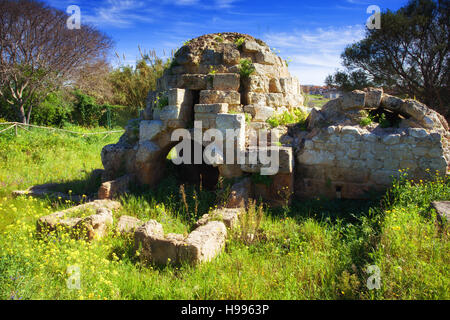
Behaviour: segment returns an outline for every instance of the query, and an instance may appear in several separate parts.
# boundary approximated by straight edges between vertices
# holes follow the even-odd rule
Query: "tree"
[[[326,78],[325,83],[328,87],[333,87],[338,88],[343,91],[361,90],[368,87],[375,86],[369,79],[368,75],[364,71],[358,70],[353,72],[337,71],[334,75],[330,75]]]
[[[395,12],[387,10],[381,14],[381,29],[367,30],[364,39],[347,47],[342,55],[343,64],[350,73],[356,70],[364,72],[371,81],[397,94],[404,94],[410,97],[415,97],[449,118],[450,91],[449,87],[450,79],[450,39],[449,35],[450,23],[450,1],[412,0],[404,7]]]
[[[134,113],[138,114],[140,110],[145,109],[145,102],[149,91],[156,89],[156,82],[158,78],[162,77],[164,70],[168,65],[169,62],[164,63],[162,59],[157,57],[156,53],[153,51],[149,54],[141,54],[141,58],[136,63],[135,67],[128,65],[123,65],[114,70],[110,75],[110,80],[112,87],[114,97],[112,103],[120,105],[128,106]]]
[[[106,55],[112,44],[109,38],[91,26],[84,25],[79,29],[70,30],[67,26],[67,21],[69,17],[65,12],[52,8],[41,2],[30,0],[0,0],[0,96],[15,108],[21,122],[29,123],[33,105],[39,104],[51,92],[73,81],[75,75],[87,65],[92,64]]]

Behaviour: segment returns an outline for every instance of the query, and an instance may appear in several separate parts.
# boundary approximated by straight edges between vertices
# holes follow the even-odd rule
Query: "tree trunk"
[[[18,114],[20,122],[24,124],[27,124],[27,119],[25,113],[24,106],[22,103],[18,108]]]
[[[25,124],[29,124],[30,123],[30,119],[33,106],[31,105],[30,104],[27,115],[27,120],[26,118],[27,123]]]

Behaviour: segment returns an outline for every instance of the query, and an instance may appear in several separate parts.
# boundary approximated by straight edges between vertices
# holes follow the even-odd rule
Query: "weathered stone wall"
[[[434,131],[428,132],[424,129],[410,128],[388,130],[375,130],[371,132],[363,128],[352,126],[330,126],[313,132],[305,139],[303,149],[297,154],[296,179],[296,194],[301,197],[314,197],[322,195],[333,198],[337,197],[348,198],[365,198],[371,190],[376,191],[385,190],[392,183],[392,177],[397,177],[400,169],[407,169],[410,177],[416,179],[426,179],[438,169],[441,173],[446,173],[447,163],[443,155],[443,138],[441,134]]]
[[[398,177],[400,170],[407,170],[409,178],[417,180],[430,178],[438,171],[442,174],[446,173],[450,158],[448,125],[443,117],[416,100],[404,100],[384,94],[381,89],[369,89],[365,91],[356,91],[346,94],[342,98],[331,101],[320,111],[314,109],[309,118],[310,131],[304,134],[301,140],[297,139],[296,176],[296,194],[300,197],[316,197],[321,195],[333,198],[365,198],[373,191],[382,191],[390,186],[394,177]],[[366,114],[361,110],[381,110],[393,112],[402,116],[398,128],[382,128],[377,122],[361,128],[360,121]]]
[[[232,33],[207,35],[191,40],[176,52],[171,65],[157,82],[157,90],[150,92],[146,102],[147,106],[140,118],[131,121],[117,144],[106,146],[102,151],[102,159],[105,169],[103,180],[112,182],[103,185],[102,194],[106,197],[111,197],[120,190],[127,190],[117,178],[130,174],[140,183],[151,187],[156,186],[164,175],[166,156],[177,143],[171,141],[172,132],[180,127],[192,130],[194,121],[201,121],[203,130],[214,128],[225,134],[227,129],[240,129],[238,137],[223,136],[224,141],[231,139],[239,151],[244,152],[246,159],[259,150],[253,143],[261,131],[267,131],[269,144],[266,148],[271,152],[279,147],[280,171],[263,183],[252,180],[248,192],[241,192],[240,183],[260,174],[265,167],[258,163],[253,165],[234,163],[214,165],[222,177],[244,179],[236,185],[236,194],[230,203],[234,206],[242,201],[241,194],[256,198],[260,197],[274,204],[283,204],[293,191],[299,197],[314,197],[322,195],[346,198],[364,198],[372,190],[380,191],[387,188],[400,169],[408,169],[411,179],[423,179],[436,170],[445,172],[450,161],[450,132],[445,118],[416,100],[399,98],[384,93],[382,89],[369,88],[363,91],[356,90],[328,103],[320,110],[312,109],[306,124],[307,130],[302,126],[281,126],[273,130],[266,121],[275,115],[303,107],[303,101],[298,80],[290,76],[286,63],[263,42],[247,35]],[[388,127],[376,122],[361,126],[361,121],[370,113],[386,113],[394,123]],[[247,59],[247,67],[255,69],[251,75],[244,73],[242,59]],[[270,142],[276,132],[280,137],[279,141]]]

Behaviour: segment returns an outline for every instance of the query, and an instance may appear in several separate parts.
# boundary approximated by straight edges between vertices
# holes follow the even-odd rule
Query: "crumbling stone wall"
[[[313,110],[308,120],[309,130],[297,146],[296,185],[296,194],[300,197],[316,197],[321,195],[333,198],[366,198],[371,191],[382,191],[391,185],[393,177],[399,176],[399,170],[407,170],[410,179],[427,179],[437,171],[445,174],[450,163],[449,134],[447,122],[442,116],[415,100],[405,100],[385,94],[381,89],[369,89],[365,91],[354,91],[326,104],[321,111]],[[359,123],[366,113],[360,111],[377,110],[399,114],[401,119],[398,128],[382,128],[377,122],[363,128]]]
[[[303,101],[298,80],[290,75],[285,61],[272,52],[266,44],[250,36],[236,33],[206,35],[192,40],[183,46],[175,55],[171,66],[157,82],[157,90],[149,93],[147,100],[147,107],[140,118],[130,122],[118,144],[106,146],[102,152],[102,161],[105,168],[104,181],[113,180],[127,174],[134,174],[138,183],[154,187],[163,177],[167,153],[179,142],[170,141],[173,131],[180,128],[192,129],[194,121],[201,121],[203,130],[214,128],[223,132],[225,142],[230,138],[226,136],[226,129],[239,130],[240,134],[233,139],[240,151],[250,153],[248,135],[251,130],[268,130],[270,135],[270,128],[265,122],[268,118],[294,108],[302,108]],[[250,167],[237,162],[231,163],[225,158],[226,164],[217,166],[221,176],[228,178],[238,178],[261,171],[262,166],[258,165]],[[274,181],[289,181],[288,187],[293,189],[293,152],[290,146],[282,147],[283,161],[279,174],[284,176],[274,178]],[[247,68],[254,71],[246,73],[242,58],[247,61]]]
[[[164,175],[166,156],[178,142],[171,141],[171,134],[178,128],[193,130],[193,121],[202,121],[203,132],[213,127],[224,133],[223,140],[233,139],[238,151],[242,151],[247,159],[263,148],[253,146],[251,142],[262,131],[267,131],[269,136],[280,135],[280,140],[268,145],[264,151],[279,150],[280,170],[265,183],[250,180],[248,176],[260,174],[265,167],[260,163],[249,165],[235,162],[216,166],[222,177],[242,179],[234,187],[230,206],[237,206],[247,197],[262,198],[275,205],[283,204],[293,191],[300,198],[324,195],[331,198],[364,198],[372,190],[379,191],[387,188],[400,169],[408,169],[411,179],[424,179],[435,170],[445,172],[450,161],[449,127],[444,117],[415,100],[397,98],[384,93],[381,89],[369,89],[349,93],[328,103],[320,110],[313,109],[308,118],[306,131],[295,125],[283,126],[273,129],[265,122],[272,116],[304,106],[298,80],[290,75],[285,61],[272,52],[266,44],[250,36],[236,33],[206,35],[189,41],[175,55],[171,65],[157,82],[157,90],[149,93],[146,108],[139,119],[132,120],[117,144],[106,146],[102,151],[102,161],[105,168],[104,181],[116,181],[105,185],[100,194],[109,195],[120,193],[115,186],[122,186],[121,181],[130,180],[154,188]],[[362,121],[369,113],[378,114],[385,113],[393,122],[390,127],[375,122],[365,125]],[[226,129],[240,130],[238,136],[230,138],[226,136]],[[126,175],[133,178],[116,180]]]

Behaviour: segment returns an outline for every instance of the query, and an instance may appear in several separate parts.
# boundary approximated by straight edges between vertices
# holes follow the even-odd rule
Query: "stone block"
[[[134,233],[136,229],[137,229],[144,224],[144,222],[137,218],[129,216],[124,215],[119,218],[116,229],[118,233],[125,234],[130,234]]]
[[[97,201],[90,202],[61,211],[39,218],[37,222],[37,233],[41,236],[45,235],[51,232],[56,232],[63,231],[68,232],[73,238],[81,238],[86,237],[87,240],[99,239],[105,236],[108,230],[113,225],[113,220],[112,211],[118,209],[122,206],[119,202],[108,200],[95,200]],[[87,214],[85,213],[93,213],[85,218],[81,217]]]
[[[152,120],[148,121],[142,121],[140,122],[139,131],[139,141],[141,142],[153,140],[159,133],[163,130],[164,126],[163,122],[159,120]]]
[[[270,51],[266,50],[268,51],[260,51],[256,52],[255,56],[256,60],[257,63],[265,65],[275,65],[277,61],[275,54],[274,54]]]
[[[401,111],[402,107],[404,104],[404,100],[401,99],[397,97],[386,94],[383,94],[381,105],[385,108],[392,111],[397,112]]]
[[[228,104],[224,103],[217,103],[215,104],[195,104],[194,109],[195,113],[211,113],[215,114],[220,113],[227,113],[228,111]]]
[[[216,221],[212,221],[207,223],[207,224],[196,229],[186,238],[184,248],[183,246],[181,256],[183,260],[186,260],[193,264],[210,261],[218,255],[224,249],[227,234],[226,225],[222,222]]]
[[[227,201],[226,208],[238,208],[243,207],[245,208],[248,203],[248,201],[251,197],[251,182],[250,178],[246,178],[234,184],[231,188],[229,197]]]
[[[234,65],[232,66],[239,64],[240,60],[240,54],[239,50],[235,49],[228,49],[230,50],[225,50],[223,54],[223,60],[226,65]]]
[[[237,225],[240,214],[243,212],[244,208],[220,208],[222,209],[217,209],[209,214],[203,215],[201,219],[196,223],[195,228],[205,225],[211,221],[222,221],[228,229],[233,229]]]
[[[402,104],[399,110],[402,113],[406,114],[419,121],[423,120],[429,110],[426,105],[418,101],[409,99]]]
[[[240,76],[239,74],[231,73],[225,73],[223,74],[215,74],[213,77],[213,88],[214,90],[225,91],[238,91],[240,86]]]
[[[241,101],[240,100],[240,96],[239,92],[233,91],[226,91],[208,90],[204,90],[200,92],[200,104],[208,104],[223,103],[227,103],[229,106],[240,105]]]
[[[263,93],[268,93],[269,91],[269,79],[266,77],[261,76],[257,75],[252,75],[247,78],[248,79],[243,79],[244,83],[245,86],[248,92]]]
[[[342,99],[342,110],[346,111],[350,110],[359,109],[364,109],[366,93],[362,91],[358,90],[354,90],[354,91],[346,93],[343,94]]]
[[[100,187],[98,191],[98,199],[111,199],[119,195],[129,192],[129,185],[135,182],[135,176],[132,174],[128,174],[112,181],[104,182]]]
[[[365,103],[365,107],[371,109],[376,109],[380,106],[382,99],[383,93],[383,89],[381,88],[368,88],[366,94]]]
[[[247,101],[249,105],[267,105],[267,94],[263,93],[249,92],[247,95]]]
[[[271,146],[269,147],[251,147],[246,150],[245,155],[245,164],[241,165],[242,171],[250,173],[262,173],[267,172],[271,166],[274,166],[276,171],[269,175],[273,175],[279,173],[292,173],[294,169],[293,151],[291,147],[285,147]],[[263,164],[260,157],[260,152],[270,160],[273,155],[276,162],[269,164]],[[250,159],[257,159],[257,163],[251,163]]]
[[[207,75],[199,74],[185,74],[181,76],[180,81],[178,85],[178,87],[187,89],[192,90],[206,90],[207,86]]]
[[[264,122],[270,118],[275,114],[275,110],[273,108],[261,105],[249,105],[244,107],[244,111],[251,114],[253,118],[253,121],[260,122]]]

